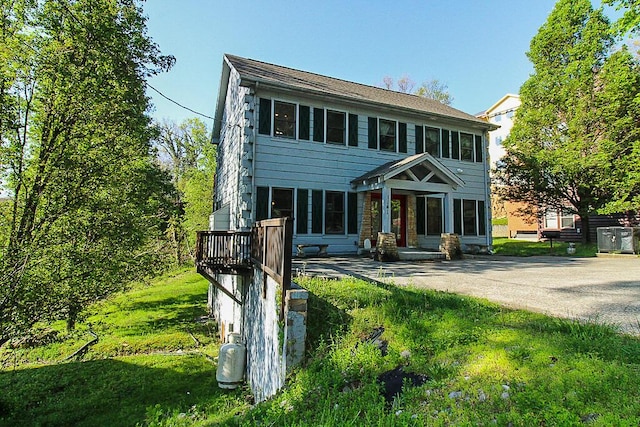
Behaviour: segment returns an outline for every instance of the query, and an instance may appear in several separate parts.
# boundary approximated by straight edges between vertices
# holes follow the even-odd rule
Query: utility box
[[[640,228],[628,227],[597,227],[597,236],[598,252],[619,253],[637,254],[640,246],[639,242],[640,234]]]

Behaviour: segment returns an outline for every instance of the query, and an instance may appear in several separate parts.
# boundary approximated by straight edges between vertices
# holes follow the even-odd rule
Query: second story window
[[[274,136],[290,138],[296,138],[296,106],[295,104],[278,101],[274,101]]]
[[[342,112],[327,110],[326,115],[326,142],[330,144],[345,145],[346,123],[346,114]]]
[[[396,122],[394,121],[383,119],[379,119],[379,150],[387,151],[396,152]]]

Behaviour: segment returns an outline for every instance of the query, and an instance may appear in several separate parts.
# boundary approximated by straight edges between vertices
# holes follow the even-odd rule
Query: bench
[[[304,249],[306,248],[313,247],[317,247],[318,249],[317,256],[328,256],[327,250],[328,246],[328,244],[298,244],[297,247],[297,256],[300,257],[305,257],[305,253]]]

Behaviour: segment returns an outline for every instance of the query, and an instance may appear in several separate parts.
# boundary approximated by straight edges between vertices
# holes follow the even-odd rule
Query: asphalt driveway
[[[576,319],[597,321],[616,325],[624,332],[640,336],[640,258],[632,256],[626,257],[573,258],[561,257],[517,257],[482,256],[456,261],[379,263],[368,258],[348,257],[315,258],[294,261],[293,268],[312,274],[336,277],[347,275],[364,278],[479,297],[513,308],[522,308],[555,316]]]

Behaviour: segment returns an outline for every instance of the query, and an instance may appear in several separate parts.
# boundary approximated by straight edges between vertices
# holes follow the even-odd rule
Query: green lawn
[[[163,420],[174,419],[169,425],[192,425],[197,422],[217,423],[227,420],[245,405],[241,392],[224,392],[217,387],[214,358],[218,349],[213,324],[195,322],[204,314],[208,282],[192,271],[181,271],[154,281],[151,285],[139,285],[129,292],[94,306],[77,332],[66,336],[63,323],[52,326],[60,331],[58,341],[37,348],[0,349],[1,368],[0,377],[0,425],[21,426],[41,425],[114,426],[163,425]],[[92,346],[81,361],[62,361],[92,338],[87,332],[88,323],[99,337],[99,342]]]
[[[572,255],[567,254],[568,243],[564,242],[553,242],[553,248],[550,242],[542,241],[541,242],[511,239],[507,238],[493,238],[493,252],[495,255],[516,256],[529,256],[542,255],[563,256],[586,257],[592,257],[596,256],[598,246],[594,243],[585,244],[581,243],[575,243],[576,253]]]
[[[583,324],[505,308],[481,300],[439,292],[376,284],[354,279],[335,281],[305,278],[299,282],[311,291],[308,316],[309,354],[305,366],[292,373],[285,388],[270,401],[251,407],[248,388],[230,392],[217,388],[214,361],[218,346],[212,326],[194,321],[204,312],[207,283],[194,273],[183,271],[95,306],[83,325],[90,323],[101,338],[80,361],[60,362],[90,338],[85,329],[68,337],[61,332],[58,342],[30,349],[0,349],[3,368],[0,372],[0,425],[184,426],[235,425],[251,426],[366,425],[383,426],[406,425],[479,425],[636,426],[640,424],[640,339],[619,334],[607,325]],[[403,393],[388,405],[382,397],[377,375],[397,367],[428,377],[424,385],[413,387],[406,383]],[[385,327],[381,337],[387,344],[387,353],[363,339],[379,326]]]

